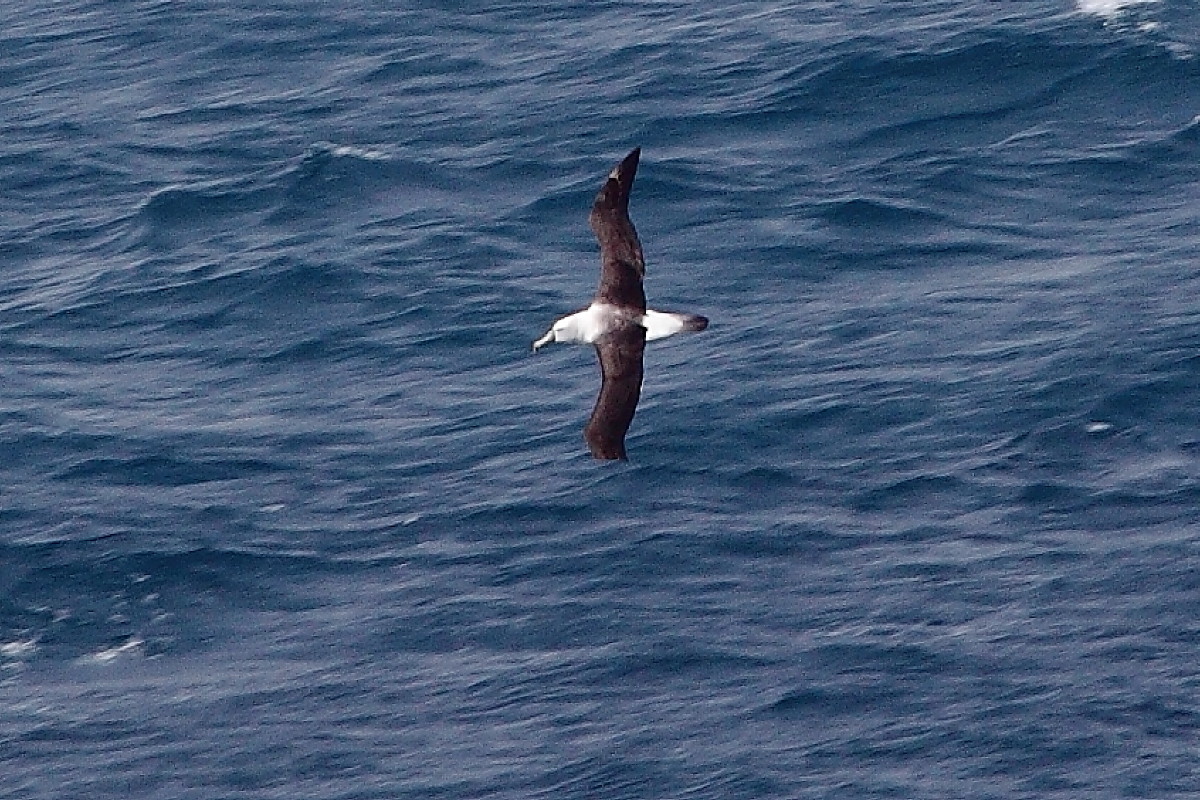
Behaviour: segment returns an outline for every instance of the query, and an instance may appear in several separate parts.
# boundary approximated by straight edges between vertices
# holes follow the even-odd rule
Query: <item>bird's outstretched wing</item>
[[[589,216],[589,223],[600,245],[601,253],[601,274],[595,301],[644,311],[646,306],[642,281],[645,271],[643,254],[636,230],[628,214],[629,199],[640,156],[640,148],[635,148],[610,173],[597,196]]]
[[[645,327],[632,322],[605,334],[596,344],[602,375],[602,386],[594,409],[583,434],[593,456],[598,459],[627,459],[624,440],[634,416],[639,399],[643,375],[643,354],[645,343]]]

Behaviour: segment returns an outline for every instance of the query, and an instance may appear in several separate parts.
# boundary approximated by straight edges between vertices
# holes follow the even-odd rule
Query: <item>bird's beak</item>
[[[554,341],[555,341],[554,330],[551,329],[541,338],[535,341],[532,346],[535,353],[537,351],[542,347]]]

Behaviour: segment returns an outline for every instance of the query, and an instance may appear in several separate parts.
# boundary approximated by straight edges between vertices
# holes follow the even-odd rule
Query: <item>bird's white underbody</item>
[[[545,335],[532,344],[535,351],[552,342],[594,344],[600,337],[620,326],[633,322],[645,328],[647,341],[664,338],[688,329],[690,321],[695,319],[694,315],[665,312],[648,309],[642,314],[605,303],[594,303],[587,308],[564,317],[556,321]]]

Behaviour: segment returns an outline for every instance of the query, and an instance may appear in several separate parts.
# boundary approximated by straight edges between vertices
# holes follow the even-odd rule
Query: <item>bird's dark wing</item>
[[[639,399],[643,375],[643,354],[645,343],[645,329],[640,325],[630,322],[599,338],[596,344],[602,375],[602,386],[594,409],[583,434],[593,455],[597,459],[626,459],[624,439],[634,416]]]
[[[595,200],[589,216],[589,223],[600,245],[601,253],[601,275],[595,301],[644,311],[646,306],[642,280],[645,271],[643,254],[636,230],[628,215],[629,198],[640,157],[640,147],[628,154],[610,173]]]

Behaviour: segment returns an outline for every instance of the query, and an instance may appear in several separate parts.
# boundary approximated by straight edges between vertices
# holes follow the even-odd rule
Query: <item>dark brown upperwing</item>
[[[595,200],[589,216],[589,223],[600,245],[601,253],[601,275],[595,301],[645,311],[645,298],[642,282],[645,270],[643,253],[636,230],[628,215],[629,198],[640,157],[640,148],[635,148],[610,173]]]
[[[634,416],[639,399],[643,375],[643,354],[645,343],[645,329],[640,325],[631,323],[620,327],[600,338],[596,343],[602,376],[602,386],[594,409],[584,432],[584,436],[594,457],[598,459],[626,459],[624,439]]]

